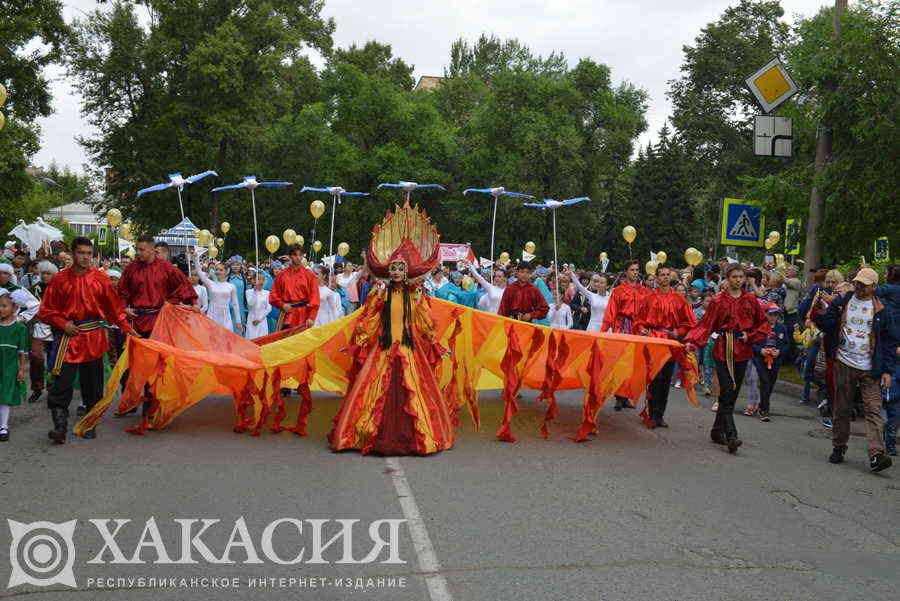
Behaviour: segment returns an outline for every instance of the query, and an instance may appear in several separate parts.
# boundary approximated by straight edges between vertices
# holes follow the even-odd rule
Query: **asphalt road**
[[[340,399],[318,395],[308,437],[266,433],[257,438],[231,433],[230,400],[213,396],[187,412],[167,430],[137,437],[122,432],[135,418],[106,418],[95,441],[71,438],[65,446],[51,446],[45,435],[50,423],[43,403],[14,409],[11,441],[0,445],[0,487],[4,517],[21,522],[79,520],[74,534],[76,591],[61,585],[8,587],[12,551],[21,563],[24,543],[11,550],[11,529],[0,525],[0,599],[182,600],[267,599],[462,601],[591,600],[897,600],[900,587],[900,465],[875,476],[866,471],[865,440],[857,421],[845,465],[828,465],[829,442],[813,411],[780,394],[774,398],[772,423],[736,415],[744,445],[735,457],[707,440],[712,413],[690,407],[680,391],[673,391],[666,430],[646,430],[633,411],[601,413],[598,437],[579,445],[565,438],[580,422],[580,394],[560,394],[560,414],[547,441],[537,433],[543,413],[527,392],[513,425],[517,444],[498,443],[493,436],[503,408],[496,392],[482,393],[483,430],[475,432],[466,420],[455,449],[430,457],[389,459],[328,451],[325,436]],[[357,561],[372,549],[366,530],[373,520],[421,518],[400,526],[398,548],[402,564],[337,564],[343,553],[339,542],[324,553],[326,564],[246,564],[243,549],[232,552],[233,565],[212,564],[193,552],[197,565],[160,565],[144,525],[153,515],[164,547],[174,560],[182,549],[178,519],[221,519],[201,539],[219,557],[241,515],[259,554],[262,529],[277,518],[362,520],[350,548]],[[104,546],[90,519],[131,519],[114,538],[127,559],[142,539],[146,543],[137,565],[112,564],[109,549],[102,564],[88,563]],[[280,558],[296,555],[298,537],[309,544],[309,521],[302,534],[285,526],[274,546]],[[140,578],[165,579],[166,587],[138,588]],[[268,587],[250,586],[250,579],[267,579]]]

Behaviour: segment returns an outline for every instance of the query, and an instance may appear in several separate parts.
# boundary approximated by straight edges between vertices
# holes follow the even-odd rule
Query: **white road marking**
[[[446,580],[440,572],[440,564],[436,555],[425,525],[403,469],[397,457],[387,457],[386,462],[391,471],[391,477],[404,515],[408,522],[409,530],[417,556],[419,568],[424,574],[431,601],[453,601]]]

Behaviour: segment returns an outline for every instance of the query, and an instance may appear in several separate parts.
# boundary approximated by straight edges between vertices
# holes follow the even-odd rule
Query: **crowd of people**
[[[796,366],[804,381],[801,404],[815,403],[822,413],[823,425],[833,430],[831,462],[839,463],[846,451],[851,419],[864,418],[872,471],[890,467],[900,415],[897,344],[900,333],[900,265],[891,265],[881,286],[877,272],[866,265],[846,275],[835,269],[812,270],[806,287],[795,264],[754,266],[724,257],[716,263],[678,269],[659,264],[653,273],[641,274],[639,261],[627,261],[620,272],[548,266],[524,262],[480,268],[466,262],[440,265],[423,277],[422,288],[430,296],[507,317],[557,328],[651,336],[682,341],[687,351],[695,351],[702,375],[700,386],[716,414],[710,438],[734,453],[741,445],[734,419],[735,410],[768,423],[771,417],[770,399],[783,366]],[[0,441],[8,441],[10,408],[26,399],[37,403],[46,393],[54,428],[48,435],[56,442],[65,442],[72,391],[79,387],[85,412],[100,398],[106,365],[115,361],[128,335],[147,337],[164,302],[189,305],[236,334],[253,340],[285,328],[324,326],[362,307],[377,282],[365,265],[354,265],[340,256],[328,264],[308,264],[303,247],[290,245],[285,255],[255,264],[236,256],[221,261],[193,254],[174,261],[167,245],[147,237],[137,240],[135,259],[110,260],[97,257],[89,240],[77,237],[68,247],[58,242],[33,253],[7,245],[0,266]],[[666,428],[666,404],[678,362],[685,358],[676,354],[660,371],[646,390],[650,428]],[[633,399],[616,397],[615,410],[631,409]],[[743,410],[735,407],[742,384],[749,402]]]

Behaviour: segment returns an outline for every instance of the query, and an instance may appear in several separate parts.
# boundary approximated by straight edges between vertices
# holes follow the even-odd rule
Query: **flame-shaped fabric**
[[[249,342],[189,308],[165,304],[149,339],[128,338],[128,344],[106,385],[104,398],[75,427],[78,435],[94,427],[113,402],[126,369],[129,378],[115,412],[121,414],[141,404],[145,383],[149,385],[155,400],[143,422],[128,431],[141,435],[147,430],[161,430],[184,411],[212,394],[230,394],[235,418],[234,431],[258,434],[271,421],[271,430],[305,434],[309,414],[313,407],[310,390],[347,394],[355,376],[353,359],[346,351],[360,333],[370,332],[375,340],[381,323],[379,314],[365,308],[325,326],[299,331],[285,331]],[[554,329],[503,317],[426,296],[423,306],[433,321],[433,341],[452,353],[441,357],[436,371],[443,396],[458,410],[468,406],[474,423],[479,424],[478,390],[503,390],[505,409],[496,434],[501,440],[513,442],[512,421],[518,408],[516,393],[521,389],[537,390],[549,404],[547,418],[540,428],[546,436],[548,423],[555,415],[554,391],[584,389],[582,421],[572,440],[583,441],[595,430],[595,415],[614,392],[636,400],[662,366],[674,356],[685,356],[682,345],[672,340],[629,335]],[[282,427],[279,422],[286,417],[280,387],[300,388],[302,396],[295,427]],[[689,376],[684,383],[696,382],[696,362],[686,362],[683,367]]]
[[[411,207],[407,199],[402,207],[396,206],[393,212],[389,211],[382,221],[374,227],[372,239],[368,248],[366,258],[367,266],[376,277],[387,278],[389,263],[400,260],[407,264],[407,274],[409,278],[415,278],[425,274],[437,264],[440,250],[440,236],[435,226],[425,212],[418,207]]]

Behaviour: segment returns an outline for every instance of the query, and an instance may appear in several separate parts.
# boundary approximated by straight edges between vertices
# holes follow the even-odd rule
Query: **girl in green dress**
[[[10,407],[20,405],[25,395],[25,368],[28,351],[28,333],[27,326],[16,319],[17,307],[6,289],[0,289],[0,443],[9,440],[9,423]]]

